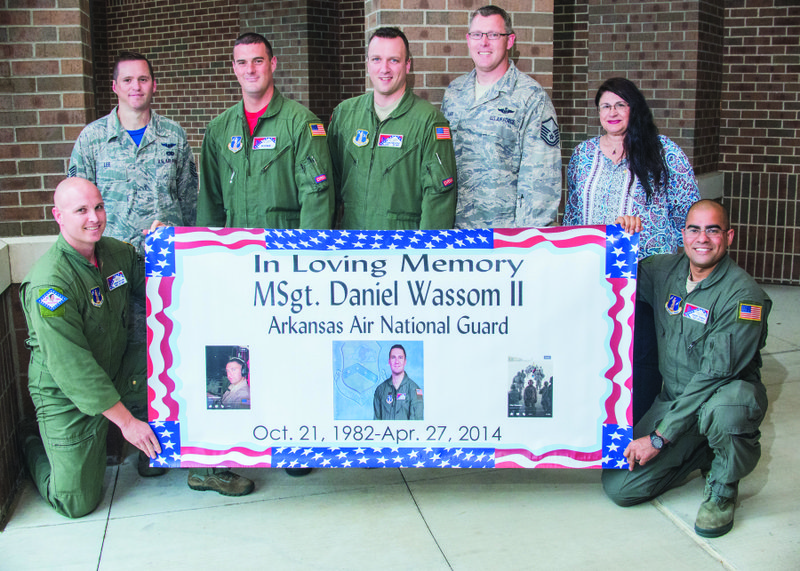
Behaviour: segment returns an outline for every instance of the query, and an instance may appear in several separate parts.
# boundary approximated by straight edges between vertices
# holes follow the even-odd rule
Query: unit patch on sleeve
[[[40,307],[40,315],[43,317],[53,317],[64,316],[65,310],[62,306],[68,299],[65,295],[54,288],[50,288],[48,289],[40,289],[39,293],[41,297],[37,298],[37,303]]]
[[[738,320],[750,322],[761,322],[762,305],[750,302],[739,302]]]

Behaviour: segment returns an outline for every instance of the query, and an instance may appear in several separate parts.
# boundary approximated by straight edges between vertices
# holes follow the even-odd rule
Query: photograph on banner
[[[355,340],[355,341],[333,341],[334,420],[424,420],[424,351],[422,342],[405,340],[397,341]],[[396,386],[392,379],[397,379]]]
[[[548,354],[538,359],[526,359],[515,357],[509,357],[509,376],[512,384],[508,390],[508,417],[552,417],[553,399],[553,384],[552,359]]]
[[[636,267],[635,238],[616,227],[597,227],[502,230],[360,232],[161,228],[147,239],[150,417],[153,427],[169,434],[172,456],[160,462],[175,466],[462,466],[599,468],[621,456],[620,443],[630,438],[630,366]]]
[[[205,350],[206,366],[206,387],[207,409],[250,409],[249,364],[249,348],[239,346],[207,346]]]

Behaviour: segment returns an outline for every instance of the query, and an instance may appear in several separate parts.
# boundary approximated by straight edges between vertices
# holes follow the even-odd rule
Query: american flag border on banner
[[[638,236],[625,233],[618,225],[603,226],[559,227],[520,229],[365,231],[238,229],[221,229],[186,227],[161,227],[147,237],[145,251],[147,284],[148,350],[148,403],[150,423],[162,446],[162,452],[152,464],[166,467],[207,467],[223,465],[234,467],[360,467],[538,468],[628,468],[622,452],[632,439],[631,414],[631,370]],[[605,404],[605,420],[599,428],[601,447],[595,451],[583,452],[558,448],[538,455],[524,449],[476,447],[446,447],[410,448],[402,447],[278,446],[261,449],[241,446],[216,449],[181,443],[181,410],[173,395],[175,384],[169,375],[173,362],[170,341],[175,329],[166,312],[173,301],[176,251],[212,246],[233,250],[252,245],[262,245],[267,251],[322,251],[415,250],[529,248],[544,243],[559,248],[593,245],[606,248],[605,277],[616,300],[607,313],[614,326],[610,343],[615,361],[605,374],[611,389]]]

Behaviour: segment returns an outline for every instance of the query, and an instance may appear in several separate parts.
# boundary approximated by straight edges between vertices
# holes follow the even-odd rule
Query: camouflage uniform
[[[442,112],[450,123],[458,171],[459,193],[455,228],[505,227],[539,227],[548,225],[555,220],[561,194],[561,164],[560,137],[554,108],[544,89],[535,81],[523,73],[510,60],[509,68],[503,76],[479,101],[475,101],[476,70],[458,78],[447,87],[441,107]]]
[[[80,134],[74,146],[70,160],[68,176],[85,178],[98,186],[104,200],[107,217],[106,235],[132,244],[142,256],[145,238],[141,230],[149,229],[153,221],[157,219],[170,226],[193,226],[195,222],[197,198],[198,178],[193,156],[183,129],[175,122],[152,112],[147,128],[138,147],[120,124],[116,107],[110,114],[89,124]]]

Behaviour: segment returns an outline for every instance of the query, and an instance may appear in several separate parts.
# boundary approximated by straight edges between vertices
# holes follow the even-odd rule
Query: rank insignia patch
[[[435,127],[435,138],[438,140],[450,140],[451,136],[449,127]]]
[[[127,283],[126,277],[124,275],[122,271],[120,271],[106,278],[109,290],[113,290]]]
[[[676,315],[680,313],[681,307],[682,298],[674,294],[670,294],[669,298],[665,306],[668,313],[672,315]]]
[[[231,141],[228,146],[229,150],[235,153],[239,151],[243,148],[242,137],[240,136],[235,136],[231,138]]]
[[[542,123],[540,135],[541,139],[549,146],[554,147],[558,145],[560,141],[560,137],[558,125],[552,117],[551,117]]]
[[[100,287],[95,287],[90,290],[91,302],[96,307],[102,307],[103,299]]]
[[[309,126],[312,136],[326,136],[326,132],[323,123],[309,123]]]
[[[352,140],[356,146],[361,147],[365,146],[369,143],[368,130],[358,129],[355,135]]]
[[[382,134],[379,136],[378,147],[387,147],[400,148],[402,147],[403,135]]]
[[[686,303],[684,310],[684,316],[700,323],[706,324],[709,316],[709,310],[696,306]]]
[[[65,303],[68,299],[64,294],[52,288],[42,291],[40,289],[40,296],[37,300],[37,302],[40,306],[40,314],[44,317],[59,316],[64,315],[64,308],[59,309],[61,305]]]
[[[747,302],[739,302],[738,320],[753,322],[760,322],[761,320],[762,306],[758,304]]]
[[[276,137],[254,137],[252,150],[272,149],[276,149]]]

